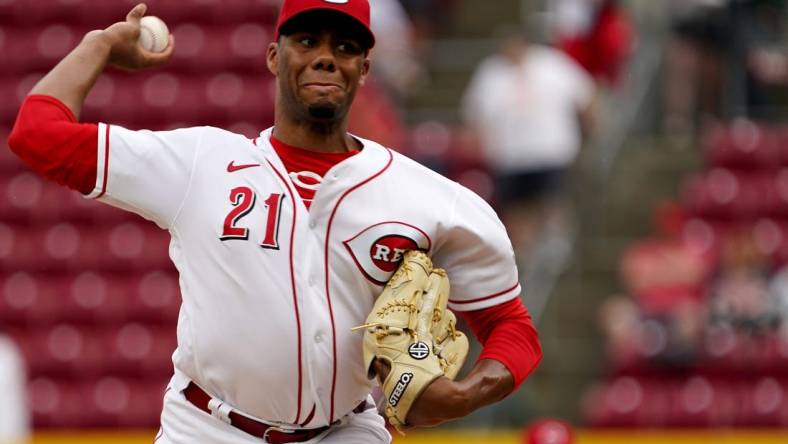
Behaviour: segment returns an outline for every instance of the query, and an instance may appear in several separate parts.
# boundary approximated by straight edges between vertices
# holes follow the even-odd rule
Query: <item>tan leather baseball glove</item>
[[[447,307],[450,289],[448,277],[443,269],[433,269],[432,261],[424,252],[410,251],[405,255],[399,268],[388,282],[364,324],[356,329],[365,329],[363,348],[365,365],[373,378],[372,364],[375,358],[382,360],[392,368],[382,385],[386,404],[384,411],[390,422],[401,432],[410,408],[426,387],[439,376],[446,376],[454,380],[468,355],[468,338],[455,328],[456,317]]]

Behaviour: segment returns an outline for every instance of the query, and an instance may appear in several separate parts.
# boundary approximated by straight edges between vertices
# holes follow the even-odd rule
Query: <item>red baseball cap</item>
[[[281,30],[284,25],[295,17],[306,12],[320,10],[335,11],[346,15],[353,19],[361,25],[368,35],[370,45],[370,49],[374,46],[375,38],[370,25],[370,6],[368,0],[284,0],[281,8],[276,30],[276,39],[278,40]]]

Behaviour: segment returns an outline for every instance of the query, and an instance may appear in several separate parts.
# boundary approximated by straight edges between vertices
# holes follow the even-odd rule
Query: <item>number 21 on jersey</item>
[[[225,219],[221,239],[223,241],[234,239],[248,240],[250,231],[249,227],[238,226],[239,222],[254,209],[257,199],[256,193],[248,187],[242,186],[231,189],[229,199],[233,207]],[[280,193],[271,193],[264,201],[267,213],[264,239],[259,243],[262,248],[279,249],[278,236],[282,200],[284,196]]]

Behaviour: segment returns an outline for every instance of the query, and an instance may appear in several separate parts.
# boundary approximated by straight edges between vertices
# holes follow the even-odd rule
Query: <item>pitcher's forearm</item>
[[[93,31],[86,36],[79,45],[64,58],[34,86],[30,93],[48,95],[56,98],[68,106],[78,119],[85,99],[108,62],[110,54],[111,44],[101,31]]]
[[[510,394],[514,386],[514,380],[513,376],[505,366],[497,361],[486,359],[481,359],[468,376],[459,383],[463,390],[467,402],[465,415],[490,404],[500,401]]]

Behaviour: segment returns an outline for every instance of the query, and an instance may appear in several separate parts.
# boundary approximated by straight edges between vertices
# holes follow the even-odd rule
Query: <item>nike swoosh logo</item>
[[[227,172],[230,173],[249,168],[261,166],[260,164],[251,164],[235,165],[233,160],[228,164],[227,168]]]

